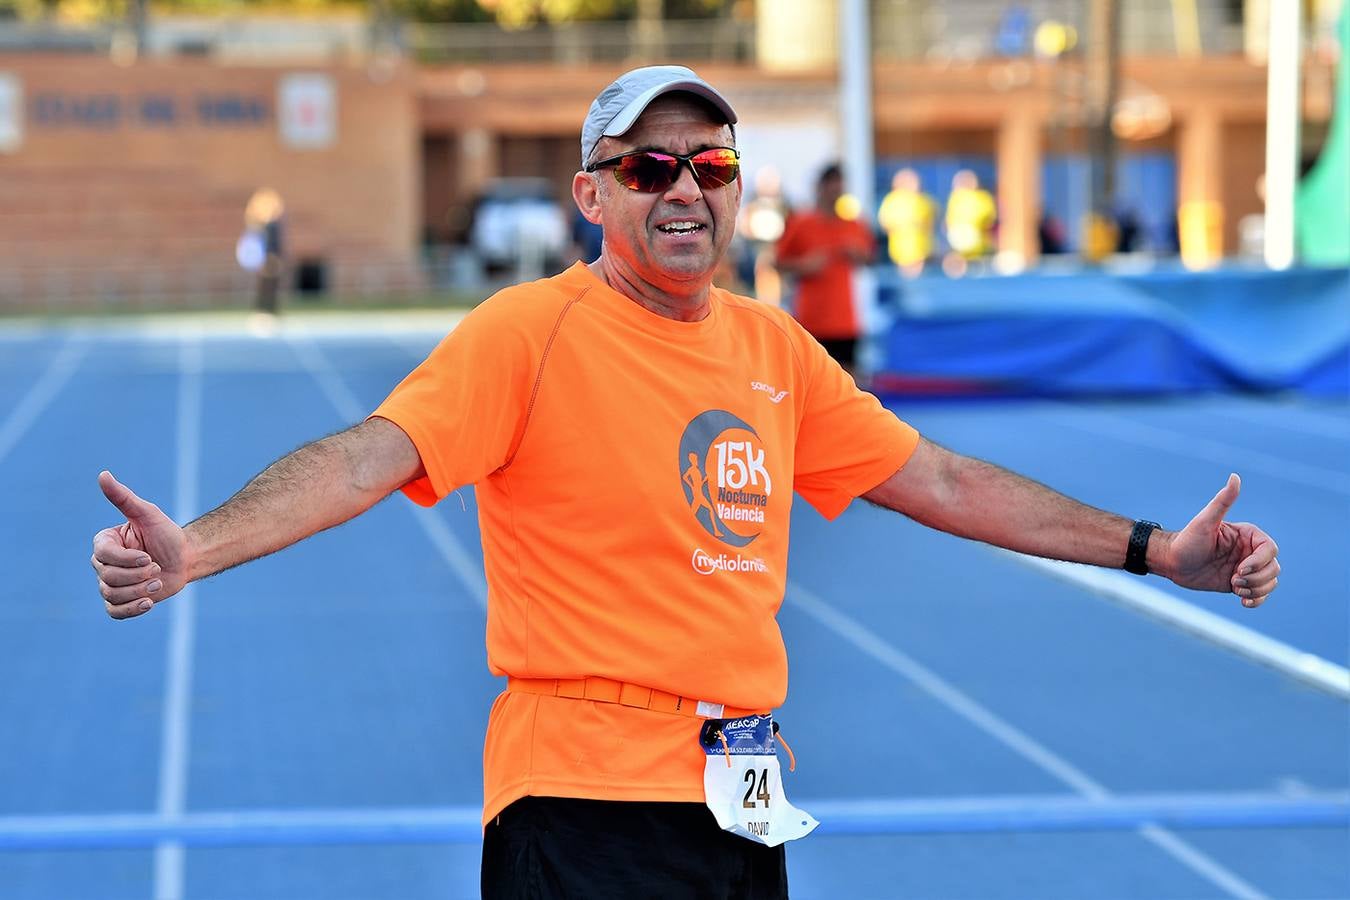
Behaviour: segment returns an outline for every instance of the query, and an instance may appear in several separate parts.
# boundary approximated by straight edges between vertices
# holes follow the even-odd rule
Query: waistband
[[[682,697],[678,695],[629,683],[598,677],[579,679],[536,679],[509,677],[507,687],[508,691],[612,703],[666,713],[698,718],[738,718],[759,714],[765,711],[730,706]]]

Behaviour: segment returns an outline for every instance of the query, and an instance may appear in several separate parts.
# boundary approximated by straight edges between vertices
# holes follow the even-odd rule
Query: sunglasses
[[[602,168],[613,167],[616,180],[627,189],[647,193],[660,193],[669,189],[679,178],[681,165],[688,165],[699,187],[705,190],[725,186],[735,181],[739,173],[739,151],[731,148],[712,148],[688,155],[683,155],[646,150],[633,151],[593,163],[585,168],[585,172],[594,172]]]

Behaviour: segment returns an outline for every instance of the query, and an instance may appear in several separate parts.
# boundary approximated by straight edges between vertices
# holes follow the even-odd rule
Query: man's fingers
[[[105,602],[113,606],[133,605],[139,601],[152,600],[162,591],[162,582],[158,577],[150,580],[123,586],[114,586],[102,581],[99,584],[99,591]]]
[[[1274,541],[1263,534],[1258,535],[1256,547],[1250,555],[1239,563],[1237,576],[1246,577],[1270,565],[1276,558],[1278,554],[1278,548]]]
[[[1278,576],[1281,570],[1278,560],[1272,559],[1265,565],[1244,575],[1240,574],[1235,574],[1232,579],[1233,587],[1238,588],[1246,587],[1253,588],[1259,588]]]
[[[1281,570],[1280,563],[1276,558],[1277,549],[1272,541],[1267,540],[1266,544],[1260,547],[1239,565],[1238,571],[1232,578],[1233,592],[1242,599],[1243,605],[1248,608],[1257,608],[1274,591],[1278,584],[1278,576]]]
[[[111,587],[119,587],[146,584],[161,574],[160,565],[152,563],[146,566],[130,567],[125,567],[106,565],[94,559],[94,567],[99,577],[100,582]]]
[[[1232,473],[1225,485],[1191,522],[1215,528],[1223,519],[1239,495],[1241,483],[1238,474]]]
[[[150,557],[144,550],[125,547],[118,529],[110,528],[96,533],[93,543],[93,559],[106,565],[125,567],[135,567],[149,565],[152,561]]]
[[[1254,588],[1243,588],[1235,589],[1235,593],[1242,598],[1243,605],[1248,608],[1255,608],[1261,605],[1270,594],[1274,591],[1278,584],[1278,578],[1273,578],[1262,586]]]
[[[108,471],[104,470],[98,477],[98,483],[106,498],[129,520],[135,520],[159,511],[157,507],[139,497],[129,488],[122,484]]]
[[[157,595],[163,592],[160,567],[144,549],[126,546],[130,542],[139,542],[137,526],[130,524],[102,530],[94,536],[91,564],[98,575],[98,588],[109,616],[115,619],[129,619],[143,614],[153,607]],[[160,514],[156,506],[142,499],[105,470],[99,474],[98,483],[105,496],[126,518],[129,523]]]
[[[109,616],[114,619],[121,620],[132,618],[143,614],[153,607],[153,602],[147,598],[137,602],[118,605],[105,601],[105,607]]]

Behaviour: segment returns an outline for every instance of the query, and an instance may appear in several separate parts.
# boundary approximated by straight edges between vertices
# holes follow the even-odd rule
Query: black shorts
[[[485,900],[546,900],[569,898],[629,900],[633,898],[729,898],[779,900],[788,896],[784,846],[771,848],[720,829],[708,807],[697,803],[615,801],[529,796],[511,804],[485,829],[482,864],[482,895]]]
[[[850,369],[854,367],[856,354],[857,338],[818,338],[819,342],[831,357],[837,361],[840,365]]]

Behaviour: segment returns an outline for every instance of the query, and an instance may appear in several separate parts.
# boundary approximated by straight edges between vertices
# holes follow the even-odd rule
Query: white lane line
[[[0,425],[0,461],[8,454],[49,405],[76,370],[88,347],[86,340],[82,338],[71,338],[64,343],[38,379],[33,384]]]
[[[443,520],[433,509],[409,504],[401,504],[410,510],[446,563],[484,613],[487,609],[487,587],[481,565],[476,562]]]
[[[425,359],[444,337],[439,338],[428,335],[387,333],[383,336],[399,350],[412,355],[419,360]]]
[[[969,722],[1045,772],[1089,800],[1113,799],[1112,793],[1069,762],[1056,754],[872,632],[853,618],[837,610],[798,584],[789,582],[787,594],[788,602],[887,668],[898,674]],[[1265,895],[1214,860],[1170,833],[1155,826],[1143,826],[1138,831],[1142,837],[1231,896],[1248,900],[1261,900]]]
[[[287,333],[287,342],[306,371],[314,378],[347,427],[361,422],[369,412],[360,402],[310,341]]]
[[[408,509],[442,558],[465,587],[481,610],[487,611],[487,586],[480,566],[439,516],[432,509],[406,504],[401,504]],[[360,422],[368,413],[318,349],[306,341],[291,339],[291,346],[304,367],[309,372],[340,416],[349,423]]]
[[[192,671],[195,619],[195,585],[190,584],[168,602],[169,628],[163,710],[157,809],[160,817],[179,818],[185,813],[190,746]],[[180,372],[176,437],[177,446],[174,520],[183,524],[197,513],[202,407],[203,352],[199,334],[185,333],[180,344],[179,361]],[[154,857],[154,900],[182,900],[185,886],[185,849],[181,843],[171,841],[157,844]]]
[[[1311,465],[1193,435],[1188,435],[1118,416],[1063,404],[1052,405],[1067,414],[1050,418],[1055,424],[1182,456],[1220,464],[1226,471],[1254,471],[1289,482],[1350,495],[1350,473]]]
[[[1167,829],[1151,823],[1139,827],[1138,833],[1178,861],[1234,897],[1243,898],[1256,898],[1265,897],[1257,889],[1215,860]]]
[[[1024,565],[1034,568],[1160,620],[1167,624],[1208,641],[1342,699],[1350,700],[1350,669],[1308,652],[1302,651],[1177,598],[1132,576],[1078,564],[1044,559],[995,548],[990,548]],[[1216,595],[1231,600],[1233,595]]]

